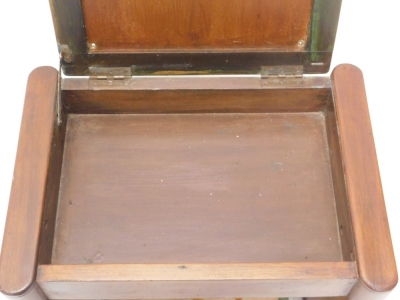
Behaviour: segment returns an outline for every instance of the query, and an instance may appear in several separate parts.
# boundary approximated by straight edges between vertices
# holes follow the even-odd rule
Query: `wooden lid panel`
[[[305,51],[308,36],[312,10],[313,0],[166,0],[82,0],[82,5],[88,43],[90,52],[110,53],[119,52],[127,53],[132,52],[183,51],[243,51],[274,51],[278,50],[291,51]]]
[[[260,73],[263,66],[297,65],[304,67],[304,74],[323,73],[329,71],[341,3],[342,0],[103,0],[50,0],[59,51],[63,59],[62,64],[65,75],[89,75],[89,67],[120,67],[131,68],[133,74],[204,74],[243,73],[253,74]]]

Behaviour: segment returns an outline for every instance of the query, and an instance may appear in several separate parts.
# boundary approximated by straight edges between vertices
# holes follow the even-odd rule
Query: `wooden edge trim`
[[[50,67],[42,67],[36,69],[30,74],[28,82],[25,101],[13,179],[0,261],[0,292],[10,296],[21,296],[31,291],[35,282],[41,223],[43,207],[45,199],[46,186],[52,139],[55,116],[55,103],[58,75],[58,71]]]
[[[62,0],[50,0],[50,6],[59,49],[59,53],[62,45],[67,45],[72,52],[73,57],[74,56],[81,53],[85,54],[87,53],[86,36],[86,30],[82,8],[81,0],[70,0],[66,1]],[[64,60],[62,64],[65,64]]]
[[[352,262],[339,262],[335,263],[276,263],[246,264],[140,264],[114,265],[41,265],[38,269],[37,283],[51,299],[145,299],[230,298],[259,298],[283,296],[294,297],[299,295],[312,296],[347,296],[357,281],[356,263]]]
[[[296,280],[319,279],[357,279],[357,273],[355,263],[351,262],[334,262],[330,263],[271,263],[249,264],[112,264],[84,265],[39,265],[37,282],[50,282],[65,281],[70,282],[77,281],[82,282],[115,281],[193,281],[238,280]]]
[[[377,292],[387,292],[396,286],[398,279],[395,261],[385,206],[379,172],[368,108],[362,72],[356,67],[348,64],[338,66],[333,72],[332,76],[334,101],[345,174],[349,203],[354,234],[356,258],[360,279],[367,290]]]
[[[324,62],[324,53],[333,51],[339,19],[342,0],[332,0],[328,1],[322,0],[314,0],[311,24],[310,28],[308,49],[311,53],[311,62]],[[329,68],[331,61],[331,56],[329,60],[325,62]]]

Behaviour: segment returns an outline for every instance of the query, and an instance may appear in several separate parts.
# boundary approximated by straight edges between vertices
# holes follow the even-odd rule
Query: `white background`
[[[364,71],[369,106],[380,168],[383,187],[395,251],[400,262],[400,220],[398,202],[400,198],[400,133],[400,55],[399,51],[400,27],[400,4],[394,0],[369,1],[361,0],[343,0],[342,10],[332,66],[342,63],[353,63]],[[0,1],[0,8],[0,137],[0,242],[2,237],[11,185],[25,91],[28,74],[37,66],[48,65],[57,67],[58,57],[56,43],[48,1],[44,0],[29,1]],[[388,300],[400,300],[400,288],[393,291]]]

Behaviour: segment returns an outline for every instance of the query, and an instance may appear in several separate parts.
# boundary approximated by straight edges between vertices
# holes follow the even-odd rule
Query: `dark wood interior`
[[[55,244],[52,262],[56,264],[79,264],[91,262],[108,263],[198,263],[316,261],[340,261],[341,255],[324,117],[322,112],[298,113],[229,114],[87,115],[71,114],[68,120]]]
[[[71,0],[50,0],[60,54],[60,65],[67,75],[92,75],[88,78],[63,79],[55,69],[48,67],[37,68],[29,77],[16,162],[0,262],[0,291],[8,296],[29,300],[102,299],[258,299],[299,296],[303,299],[382,299],[397,283],[398,278],[385,208],[362,74],[356,67],[347,64],[337,67],[330,78],[269,74],[268,67],[302,66],[302,74],[320,73],[329,69],[336,32],[341,0]],[[130,75],[212,75],[235,73],[243,76],[138,77]],[[123,79],[115,74],[115,68],[127,68]],[[107,76],[98,76],[102,67],[108,67]],[[261,73],[261,78],[245,76]]]
[[[63,98],[65,113],[61,134],[55,136],[54,167],[54,178],[60,178],[58,198],[55,191],[59,187],[55,182],[49,190],[42,230],[46,230],[47,235],[42,234],[42,249],[39,261],[44,264],[137,263],[240,263],[352,261],[352,239],[346,200],[336,198],[344,189],[341,177],[340,152],[336,152],[337,141],[332,114],[332,99],[328,85],[317,88],[306,87],[289,89],[269,88],[251,88],[252,80],[240,87],[226,89],[221,81],[218,88],[202,90],[188,85],[185,90],[154,90],[142,85],[142,90],[107,89],[100,91],[81,88],[85,85],[75,79],[64,84]]]
[[[241,51],[245,50],[271,51],[275,50],[292,51],[305,51],[309,33],[313,0],[190,0],[104,0],[100,1],[92,0],[83,0],[82,5],[87,36],[88,46],[91,52],[120,52],[155,51],[166,50],[173,51],[230,50]]]

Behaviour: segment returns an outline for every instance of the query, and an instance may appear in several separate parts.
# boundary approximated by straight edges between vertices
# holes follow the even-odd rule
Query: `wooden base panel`
[[[157,115],[70,115],[68,121],[52,264],[121,263],[207,263],[302,262],[340,261],[342,258],[324,117],[323,113],[290,113],[286,114],[179,114]]]

